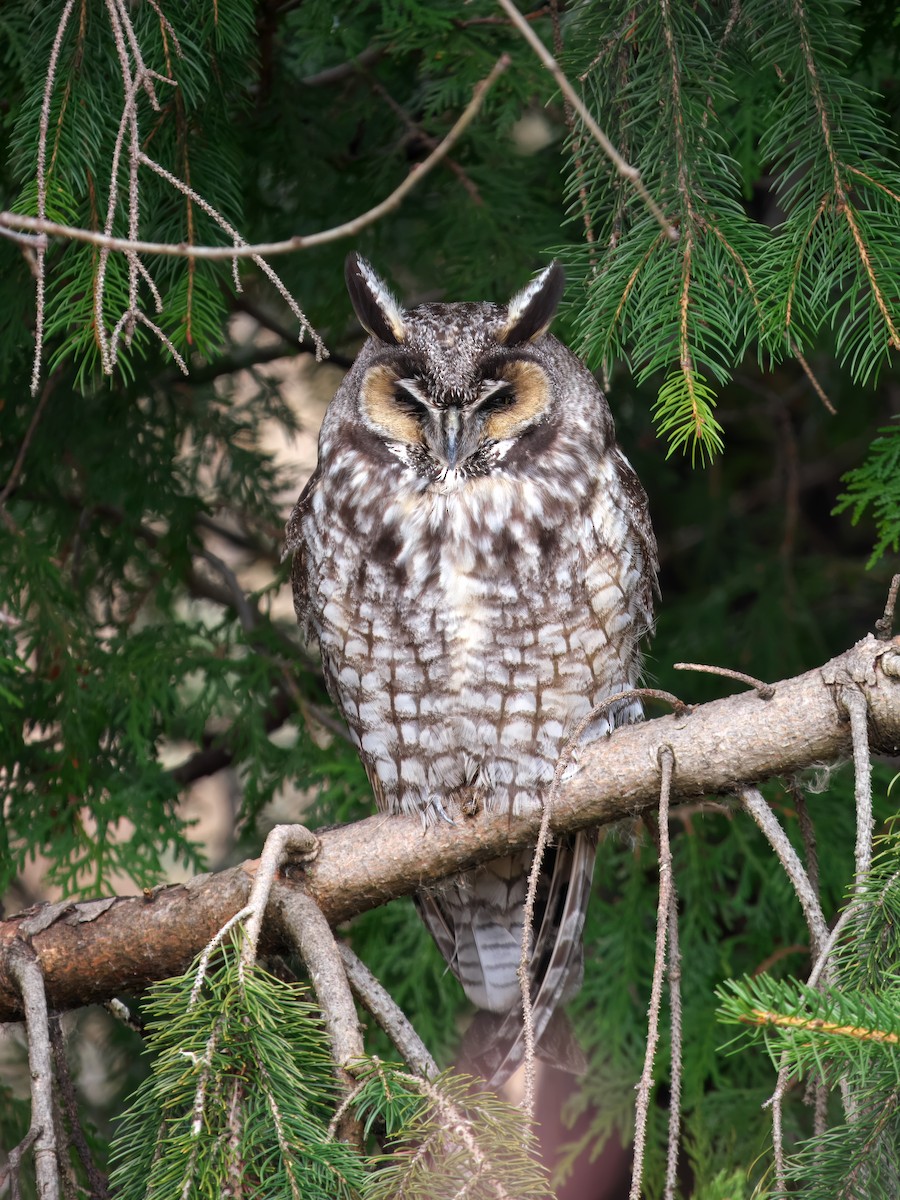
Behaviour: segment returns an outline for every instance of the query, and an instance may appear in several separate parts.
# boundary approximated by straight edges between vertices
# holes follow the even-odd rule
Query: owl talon
[[[427,815],[433,810],[437,818],[451,826],[455,826],[456,823],[447,812],[439,796],[434,795],[430,798],[428,807],[423,815],[426,816],[426,824],[427,822]]]

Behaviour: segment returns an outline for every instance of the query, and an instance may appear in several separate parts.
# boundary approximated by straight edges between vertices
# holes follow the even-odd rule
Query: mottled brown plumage
[[[577,723],[606,698],[636,685],[639,641],[651,623],[657,557],[643,489],[616,443],[609,406],[592,375],[547,329],[562,292],[562,271],[554,263],[508,304],[427,304],[404,312],[364,259],[349,257],[348,285],[356,313],[371,335],[330,405],[321,429],[318,466],[287,524],[287,549],[294,552],[294,595],[300,626],[319,642],[327,684],[347,722],[383,811],[421,813],[426,820],[448,816],[458,798],[473,795],[491,810],[524,811],[545,799],[558,757]],[[479,1060],[496,1084],[508,1075],[521,1059],[521,1003],[517,976],[529,855],[502,858],[418,894],[418,909],[475,1006],[495,1015]],[[538,1049],[553,1054],[553,1014],[581,983],[581,936],[594,859],[591,836],[582,833],[551,849],[542,873],[531,968]],[[638,702],[620,702],[592,724],[588,738],[641,716]]]

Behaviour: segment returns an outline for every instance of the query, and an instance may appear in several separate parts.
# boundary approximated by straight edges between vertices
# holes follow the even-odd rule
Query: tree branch
[[[900,636],[887,643],[870,636],[843,654],[806,674],[776,683],[770,700],[748,692],[616,731],[611,737],[585,747],[578,757],[579,770],[561,786],[552,806],[551,832],[560,834],[629,817],[658,803],[658,749],[670,745],[675,759],[671,802],[676,803],[711,794],[731,794],[770,776],[787,775],[847,756],[852,748],[850,725],[842,703],[842,688],[855,685],[867,700],[869,745],[874,753],[900,753]],[[0,924],[0,1021],[19,1017],[23,1009],[6,961],[11,941],[29,936],[42,964],[51,1005],[59,1009],[100,1001],[183,971],[191,959],[248,900],[256,863],[246,863],[234,869],[132,897],[56,908],[48,921],[46,907],[28,911]],[[423,829],[418,817],[378,816],[320,833],[321,853],[303,873],[304,886],[332,925],[448,875],[534,843],[543,815],[539,809],[520,817],[485,812]],[[276,934],[264,928],[262,949],[282,948]],[[285,880],[272,889],[275,904],[280,890],[294,886]]]
[[[90,230],[10,212],[0,212],[0,226],[12,231],[25,230],[90,244],[109,251],[211,260],[270,257],[332,242],[355,235],[398,207],[412,189],[436,166],[443,160],[478,113],[488,90],[509,65],[509,56],[503,54],[486,77],[475,87],[471,101],[445,137],[420,164],[416,164],[399,186],[379,204],[349,221],[327,230],[274,242],[249,245],[243,243],[224,246],[201,246],[184,243],[163,243],[113,237]]]

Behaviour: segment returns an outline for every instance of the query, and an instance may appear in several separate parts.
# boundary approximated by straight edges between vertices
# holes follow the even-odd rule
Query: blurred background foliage
[[[342,260],[351,247],[368,255],[407,303],[433,298],[506,300],[553,254],[565,261],[570,282],[556,332],[582,353],[606,385],[622,444],[646,486],[660,546],[662,598],[646,679],[695,702],[730,691],[724,680],[673,671],[676,660],[728,665],[772,681],[812,668],[864,635],[881,611],[900,540],[900,402],[895,327],[900,328],[900,182],[897,167],[899,21],[882,0],[680,5],[595,2],[521,6],[680,234],[673,243],[568,112],[549,76],[494,3],[441,0],[209,2],[128,6],[145,62],[178,86],[156,82],[159,110],[138,94],[142,150],[210,203],[249,243],[317,232],[358,216],[390,193],[442,138],[502,53],[512,57],[465,136],[398,208],[351,238],[271,260],[333,356],[319,365],[277,289],[245,259],[235,293],[229,264],[147,256],[164,308],[154,319],[191,368],[184,378],[159,338],[140,324],[111,377],[102,376],[95,310],[98,249],[57,240],[47,253],[46,354],[37,397],[29,393],[35,328],[34,255],[0,238],[0,759],[5,793],[0,865],[8,912],[41,897],[129,890],[248,855],[277,818],[347,822],[372,811],[364,776],[328,704],[314,655],[297,637],[280,559],[283,522],[308,472],[296,453],[361,341],[343,287]],[[673,815],[686,1000],[685,1195],[750,1195],[746,1173],[764,1174],[772,1068],[762,1049],[725,1056],[713,988],[724,979],[770,968],[776,977],[808,971],[807,933],[786,881],[749,820],[716,806]],[[573,1009],[593,1066],[585,1080],[546,1083],[545,1145],[566,1179],[559,1196],[619,1196],[643,1046],[656,905],[653,839],[641,823],[603,836],[588,931],[586,984]],[[68,12],[47,116],[46,211],[53,220],[102,230],[124,90],[107,4],[77,0]],[[0,9],[0,209],[36,213],[41,104],[64,4],[9,0]],[[407,902],[359,918],[345,933],[406,1011],[442,1065],[452,1061],[466,1004]],[[73,1017],[71,1050],[94,1083],[84,1086],[100,1141],[134,1076],[133,1035]],[[852,776],[842,769],[812,801],[827,914],[836,911],[852,873]],[[145,167],[139,172],[141,238],[228,245],[213,216]],[[107,334],[128,302],[127,266],[110,256],[106,298]],[[198,825],[197,788],[213,777],[218,832],[212,844]],[[112,230],[128,233],[127,168],[122,161]],[[772,784],[767,794],[795,837],[797,816],[786,790]],[[888,818],[890,763],[875,769],[878,820]],[[787,1105],[792,1138],[811,1128],[800,1094]],[[654,1109],[659,1153],[668,1098],[661,1084]],[[107,1071],[83,1067],[97,1043]]]

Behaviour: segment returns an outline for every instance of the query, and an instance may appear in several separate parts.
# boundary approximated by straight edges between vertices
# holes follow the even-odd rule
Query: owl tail
[[[524,1058],[523,1010],[518,972],[521,951],[525,896],[531,851],[496,860],[446,881],[432,892],[418,893],[416,904],[447,962],[480,1012],[474,1020],[465,1047],[467,1064],[496,1087],[515,1071]],[[563,1069],[576,1072],[584,1069],[584,1058],[560,1007],[579,990],[583,973],[582,934],[596,851],[595,837],[585,832],[547,848],[537,889],[530,969],[532,1022],[537,1055]]]
[[[480,1075],[494,1088],[501,1086],[518,1068],[524,1060],[525,1047],[521,1013],[513,1011],[505,1016],[481,1011],[476,1013],[463,1039],[460,1068],[468,1073]],[[561,1009],[557,1009],[549,1018],[535,1048],[537,1057],[557,1069],[578,1075],[585,1073],[588,1065],[586,1057],[576,1038],[574,1031],[566,1015]]]

